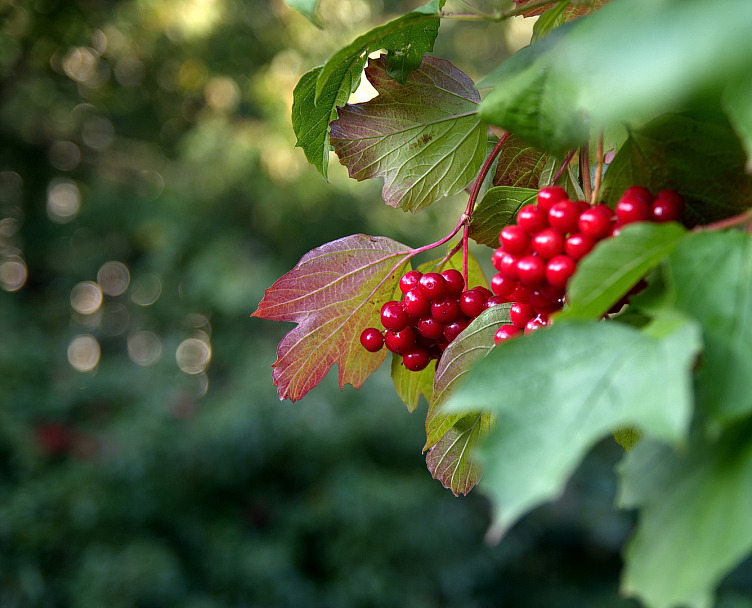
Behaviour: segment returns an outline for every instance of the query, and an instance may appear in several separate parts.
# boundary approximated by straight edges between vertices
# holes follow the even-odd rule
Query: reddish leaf
[[[497,168],[494,175],[493,186],[508,186],[524,188],[537,188],[541,174],[549,157],[547,153],[530,146],[514,135],[510,135],[507,139],[497,161]]]
[[[565,20],[570,21],[594,11],[606,4],[610,0],[592,0],[588,3],[584,4],[567,6],[564,12]],[[554,7],[557,3],[555,0],[550,3],[530,10],[521,14],[525,17],[529,17],[539,15]],[[534,0],[513,0],[518,7],[522,7]]]
[[[370,326],[378,326],[381,305],[392,297],[412,253],[409,247],[390,239],[359,234],[350,236],[328,243],[305,254],[298,264],[269,288],[253,316],[271,320],[296,322],[297,326],[284,336],[278,347],[276,361],[273,365],[273,379],[281,399],[299,400],[322,380],[334,364],[338,364],[338,379],[341,389],[347,383],[359,388],[365,380],[384,361],[386,349],[376,353],[367,352],[358,341],[362,330]]]

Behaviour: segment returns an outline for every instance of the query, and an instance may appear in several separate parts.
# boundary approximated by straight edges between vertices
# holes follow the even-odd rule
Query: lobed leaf
[[[641,506],[638,526],[625,551],[625,565],[621,585],[623,593],[639,597],[649,608],[672,608],[676,606],[707,608],[713,605],[713,589],[752,549],[752,521],[749,516],[752,506],[752,444],[749,439],[751,425],[747,422],[712,442],[699,435],[690,445],[689,452],[677,452],[655,442],[643,441],[627,454],[620,469],[620,505],[627,507]]]
[[[526,336],[503,343],[477,362],[445,407],[452,412],[488,411],[495,416],[495,425],[478,450],[485,474],[479,485],[492,498],[494,505],[494,532],[499,536],[526,512],[561,493],[567,480],[592,445],[615,429],[634,426],[646,435],[677,443],[686,436],[692,412],[691,369],[700,345],[698,327],[690,319],[682,319],[655,335],[613,322],[564,322]]]
[[[523,188],[537,188],[540,177],[548,159],[548,155],[544,152],[527,144],[516,136],[510,135],[507,139],[498,157],[496,170],[493,179],[493,186],[505,186]]]
[[[479,95],[470,79],[448,61],[425,56],[420,68],[412,72],[403,86],[387,76],[385,59],[370,60],[365,75],[379,93],[377,97],[365,103],[344,106],[339,112],[339,119],[331,123],[331,141],[341,163],[347,167],[350,176],[358,180],[379,177],[384,178],[383,199],[389,205],[415,212],[446,196],[462,191],[479,171],[486,153],[486,128],[478,116]]]
[[[653,268],[669,255],[687,234],[683,227],[673,222],[660,224],[645,222],[626,225],[618,236],[602,240],[590,253],[581,260],[567,287],[567,307],[556,319],[596,319],[602,316]]]
[[[469,235],[475,242],[494,248],[499,246],[498,236],[502,228],[514,222],[518,211],[523,205],[536,203],[537,189],[503,186],[489,188],[474,210],[471,218]]]
[[[665,265],[665,279],[670,291],[667,303],[698,320],[702,325],[705,345],[704,354],[697,373],[697,401],[715,421],[726,424],[733,420],[752,413],[752,311],[752,235],[741,232],[709,232],[695,234],[681,242]]]
[[[296,266],[267,289],[263,298],[253,316],[276,321],[290,321],[299,324],[284,337],[277,348],[277,359],[273,365],[273,379],[281,399],[298,400],[321,381],[333,365],[337,363],[339,387],[350,384],[358,388],[383,361],[386,355],[385,350],[375,353],[367,352],[359,342],[360,334],[365,328],[379,323],[381,305],[391,298],[412,254],[412,250],[405,245],[384,237],[353,235],[326,244],[305,254]]]
[[[427,4],[384,25],[374,28],[332,56],[324,66],[315,68],[303,76],[295,88],[293,95],[292,124],[297,139],[296,147],[301,147],[309,161],[327,178],[330,146],[330,122],[337,118],[337,108],[345,105],[350,95],[358,86],[369,52],[383,49],[387,51],[387,68],[390,76],[404,82],[409,72],[419,66],[423,54],[432,50],[440,22],[439,11],[445,0],[433,0]],[[311,5],[303,0],[299,0],[303,6]]]

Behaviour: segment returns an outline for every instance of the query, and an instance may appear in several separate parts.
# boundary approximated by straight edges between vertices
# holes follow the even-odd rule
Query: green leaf
[[[459,421],[463,418],[465,414],[450,414],[445,411],[445,405],[458,386],[460,381],[477,361],[486,356],[494,346],[494,334],[500,325],[509,323],[509,304],[502,304],[486,310],[469,325],[446,349],[437,368],[432,397],[426,419],[426,443],[423,450],[431,448]]]
[[[496,417],[495,425],[478,452],[485,472],[479,486],[491,497],[494,504],[494,531],[500,536],[526,512],[561,493],[567,480],[591,446],[615,429],[636,425],[646,435],[677,443],[685,437],[692,413],[691,369],[699,346],[699,330],[691,320],[685,318],[672,332],[659,337],[613,322],[562,322],[521,338],[502,343],[474,366],[447,405],[450,412],[486,410]]]
[[[297,326],[284,336],[277,349],[277,359],[273,365],[273,379],[281,399],[298,400],[319,383],[333,365],[337,363],[339,385],[352,384],[357,389],[384,360],[387,352],[369,353],[359,343],[362,330],[379,324],[381,305],[392,297],[413,252],[405,245],[384,237],[353,235],[325,244],[305,254],[294,268],[278,280],[268,289],[253,316],[270,320],[296,322]]]
[[[564,0],[559,2],[554,6],[540,15],[533,27],[532,41],[534,42],[550,34],[550,32],[565,23],[565,11],[569,5],[569,0]]]
[[[412,72],[403,86],[386,76],[384,59],[369,60],[366,76],[380,94],[366,103],[345,106],[339,110],[339,119],[331,124],[331,141],[341,163],[347,166],[350,176],[359,180],[377,177],[384,177],[382,196],[387,204],[415,212],[446,196],[462,191],[478,173],[486,153],[487,138],[485,125],[480,121],[477,112],[479,97],[471,79],[447,61],[426,56],[420,68]]]
[[[511,134],[507,139],[498,157],[496,170],[493,179],[493,186],[508,186],[522,188],[538,188],[540,177],[549,157],[545,152],[530,146],[523,141]]]
[[[489,188],[474,210],[470,224],[470,237],[478,243],[495,248],[499,246],[498,236],[502,228],[514,222],[518,209],[527,204],[535,204],[537,195],[537,189],[501,186]]]
[[[729,83],[722,98],[723,106],[736,132],[739,136],[745,149],[747,157],[745,168],[747,173],[752,173],[752,80],[745,78]]]
[[[421,394],[425,397],[426,401],[430,403],[432,396],[434,376],[436,371],[436,362],[432,361],[426,368],[418,372],[408,370],[402,363],[402,357],[397,355],[393,355],[391,366],[391,376],[398,395],[411,413],[418,407]]]
[[[687,233],[683,227],[673,222],[661,224],[641,222],[625,226],[619,235],[599,242],[590,254],[582,259],[567,288],[567,306],[557,319],[598,319],[617,302],[644,276],[670,254]]]
[[[734,133],[726,122],[717,118],[711,121],[708,115],[673,114],[660,117],[639,129],[632,131],[606,172],[603,183],[604,201],[611,206],[615,205],[626,188],[633,185],[645,186],[654,193],[665,188],[677,190],[685,199],[686,209],[683,220],[690,225],[708,223],[737,213],[752,205],[752,177],[744,174],[745,155]]]
[[[672,608],[676,606],[695,608],[711,608],[714,588],[752,549],[752,458],[751,427],[748,423],[725,434],[712,443],[699,437],[690,445],[689,453],[678,453],[652,442],[642,442],[627,455],[621,468],[621,504],[627,506],[641,506],[639,524],[626,550],[622,586],[623,593],[639,597],[649,608]]]
[[[329,135],[329,123],[337,118],[337,108],[345,105],[350,95],[359,85],[362,71],[370,52],[382,49],[387,51],[387,64],[390,75],[404,82],[410,70],[418,67],[423,54],[432,50],[440,22],[438,14],[444,0],[435,0],[384,25],[374,28],[332,56],[324,66],[315,68],[303,76],[295,88],[293,95],[292,124],[297,139],[296,147],[302,147],[308,161],[327,179],[330,146]]]
[[[287,5],[296,10],[310,21],[310,22],[318,27],[322,27],[317,15],[318,8],[320,1],[318,0],[285,0]]]
[[[665,279],[669,287],[669,299],[667,303],[697,319],[702,324],[705,347],[701,365],[697,374],[697,401],[717,421],[722,423],[752,413],[752,235],[740,232],[695,233],[679,245],[666,264]]]

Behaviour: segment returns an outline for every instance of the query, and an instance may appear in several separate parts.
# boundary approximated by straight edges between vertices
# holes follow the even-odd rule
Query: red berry
[[[496,345],[508,340],[517,336],[522,332],[517,326],[507,324],[499,327],[494,337],[494,341]]]
[[[491,288],[494,295],[503,296],[509,296],[517,285],[517,282],[504,276],[502,273],[496,273],[491,280]]]
[[[380,350],[384,343],[384,338],[381,332],[377,328],[366,328],[361,334],[360,341],[363,347],[370,352],[376,352]]]
[[[556,230],[565,235],[565,234],[576,231],[580,214],[580,209],[577,203],[567,200],[563,200],[554,204],[550,209],[548,215],[549,225]]]
[[[442,323],[431,316],[428,316],[421,319],[416,323],[415,327],[419,335],[434,341],[443,335],[444,327]]]
[[[560,201],[565,200],[569,197],[566,192],[562,187],[556,186],[548,186],[550,187],[545,187],[540,190],[537,195],[537,203],[540,208],[547,212],[549,211],[554,204]]]
[[[520,259],[516,256],[505,252],[501,257],[497,270],[505,277],[512,280],[516,280],[518,276],[517,264]]]
[[[408,322],[408,315],[404,310],[401,303],[394,301],[389,301],[382,306],[381,313],[381,324],[387,329],[395,331],[400,331],[405,328]]]
[[[545,262],[541,257],[530,255],[520,259],[517,264],[517,271],[520,282],[529,285],[533,285],[542,282],[545,278],[546,266]]]
[[[684,207],[684,203],[682,197],[676,192],[672,190],[663,190],[658,192],[655,199],[652,204],[652,217],[653,221],[657,222],[680,221]]]
[[[532,244],[534,251],[544,259],[549,259],[563,252],[565,243],[564,235],[552,228],[546,228],[535,235],[532,240]]]
[[[449,323],[453,321],[462,313],[457,299],[446,297],[441,299],[433,301],[431,305],[431,314],[434,319],[443,323]]]
[[[493,266],[497,271],[501,270],[500,266],[503,256],[508,254],[504,252],[503,248],[499,247],[499,248],[495,249],[493,255],[492,253],[491,262]]]
[[[541,288],[533,290],[529,292],[529,302],[537,314],[549,314],[561,309],[563,305],[563,291],[559,291],[557,294],[553,295],[548,292],[551,290],[558,290],[560,289],[551,285],[544,284]]]
[[[471,318],[479,316],[484,309],[487,298],[480,292],[474,289],[463,292],[459,298],[459,305],[462,313]]]
[[[547,212],[539,206],[529,204],[520,208],[517,215],[517,225],[527,233],[533,235],[548,227],[548,223]]]
[[[417,287],[419,280],[422,276],[422,272],[415,270],[408,271],[400,280],[399,287],[403,294],[407,293],[411,288]]]
[[[447,269],[441,272],[441,275],[444,279],[446,283],[446,290],[447,295],[456,298],[462,293],[465,287],[465,282],[461,272],[455,269]]]
[[[605,205],[596,205],[585,211],[581,214],[578,220],[578,225],[580,233],[597,241],[610,235],[613,223],[613,213],[611,209]]]
[[[471,289],[480,292],[486,299],[490,298],[493,294],[490,290],[482,286],[479,285],[474,287]]]
[[[575,260],[579,260],[590,252],[596,244],[595,240],[580,233],[575,233],[566,238],[564,250],[566,254]]]
[[[633,200],[641,201],[649,205],[652,203],[653,198],[650,192],[647,188],[640,186],[630,186],[624,192],[620,200]]]
[[[574,273],[576,269],[576,261],[565,255],[559,255],[549,261],[546,268],[546,278],[549,283],[557,287],[564,288],[570,278]]]
[[[403,308],[408,315],[413,318],[419,318],[427,315],[430,311],[431,304],[428,298],[424,295],[420,289],[416,287],[410,290],[404,295],[402,303]]]
[[[533,308],[530,304],[525,304],[518,302],[514,302],[509,309],[510,320],[513,325],[521,329],[525,327],[529,320],[533,318],[536,314]]]
[[[518,285],[509,297],[509,301],[514,302],[529,303],[529,292],[527,288],[523,285]]]
[[[524,329],[524,333],[527,334],[547,326],[548,324],[548,318],[544,315],[537,315],[529,321],[526,325]]]
[[[441,298],[446,294],[447,288],[445,279],[441,274],[431,272],[423,275],[420,279],[418,284],[418,288],[425,297],[432,301]]]
[[[506,297],[493,295],[486,302],[486,308],[490,308],[497,305],[505,303],[509,301]]]
[[[469,324],[468,320],[464,318],[460,318],[444,326],[444,336],[448,342],[452,342]]]
[[[529,242],[528,234],[520,227],[516,225],[508,225],[502,229],[499,235],[499,241],[503,250],[509,253],[517,255],[524,253],[528,246]]]
[[[426,368],[430,361],[431,357],[428,350],[417,345],[416,347],[408,351],[403,354],[403,363],[408,370],[413,371],[420,371]]]
[[[618,223],[622,225],[643,221],[649,221],[651,218],[651,201],[646,201],[641,198],[633,197],[627,197],[623,196],[618,202],[615,210]]]
[[[401,354],[412,348],[416,342],[415,334],[413,330],[410,326],[406,326],[402,331],[398,332],[387,330],[385,334],[384,339],[387,349],[394,353]]]

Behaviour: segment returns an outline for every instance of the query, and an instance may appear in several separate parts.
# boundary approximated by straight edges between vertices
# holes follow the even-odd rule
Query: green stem
[[[492,13],[491,14],[485,13],[480,14],[476,13],[467,14],[447,12],[443,10],[439,12],[440,18],[469,21],[495,21],[500,22],[509,18],[521,15],[531,10],[548,6],[555,3],[556,0],[540,0],[510,10]]]

